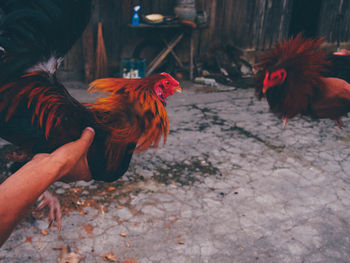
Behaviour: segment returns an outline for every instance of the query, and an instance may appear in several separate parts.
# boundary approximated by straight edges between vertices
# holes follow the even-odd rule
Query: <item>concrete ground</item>
[[[127,174],[115,183],[79,182],[71,184],[57,183],[50,189],[60,198],[64,215],[62,231],[58,233],[56,227],[48,228],[46,215],[37,211],[23,221],[0,250],[0,262],[128,262],[148,263],[153,262],[211,262],[215,263],[290,262],[350,262],[350,119],[344,119],[345,129],[336,128],[331,120],[313,121],[306,118],[293,119],[283,130],[282,123],[269,112],[266,102],[256,100],[253,89],[212,88],[197,86],[187,82],[183,93],[170,98],[167,107],[171,128],[166,147],[135,155]],[[71,88],[72,94],[83,101],[87,99],[83,89]]]

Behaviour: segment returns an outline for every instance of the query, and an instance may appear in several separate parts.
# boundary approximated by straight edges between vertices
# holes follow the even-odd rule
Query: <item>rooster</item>
[[[325,51],[319,48],[324,39],[306,39],[300,34],[295,37],[285,41],[277,42],[273,49],[264,56],[260,57],[260,61],[257,65],[257,80],[256,93],[259,98],[266,97],[271,110],[274,113],[283,120],[283,127],[287,124],[288,120],[299,114],[309,116],[313,118],[328,118],[335,121],[338,126],[343,127],[341,117],[345,116],[350,110],[350,84],[332,71],[334,61],[339,61],[337,56],[328,57]]]
[[[55,76],[63,57],[82,33],[89,19],[90,0],[1,0],[0,7],[5,14],[0,22],[0,133],[0,137],[20,147],[31,154],[46,152],[51,152],[60,146],[78,138],[85,127],[89,126],[95,129],[95,137],[87,156],[90,173],[93,179],[101,181],[110,182],[119,178],[127,171],[133,152],[143,151],[151,147],[158,147],[162,137],[165,144],[169,129],[169,123],[165,107],[165,99],[181,89],[178,82],[167,73],[162,73],[142,79],[125,79],[109,78],[96,80],[90,84],[89,92],[101,92],[105,95],[98,98],[95,103],[81,104],[71,96]]]

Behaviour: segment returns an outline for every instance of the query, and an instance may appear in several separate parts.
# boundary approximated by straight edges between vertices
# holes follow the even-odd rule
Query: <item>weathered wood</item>
[[[94,41],[93,32],[93,25],[91,21],[90,22],[87,27],[83,34],[82,39],[82,48],[84,65],[85,79],[86,82],[89,83],[94,80],[94,63],[95,57],[94,50],[94,46],[93,39]]]
[[[184,68],[184,66],[182,62],[175,52],[173,51],[175,50],[171,49],[170,52],[178,64],[183,68]],[[165,46],[169,48],[169,46],[168,42],[164,39],[162,39],[162,43],[163,42]]]
[[[212,40],[211,41],[215,39],[214,37],[216,21],[216,5],[217,1],[216,0],[212,0],[211,2],[210,9],[209,30],[208,28],[208,39]]]
[[[194,40],[193,31],[191,31],[190,36],[190,60],[189,73],[189,77],[191,81],[193,79],[194,69]]]
[[[96,46],[96,67],[95,78],[100,78],[107,77],[108,73],[108,62],[107,57],[104,40],[102,22],[99,22],[98,25],[97,48]]]
[[[278,40],[290,37],[290,26],[293,10],[293,3],[298,0],[196,0],[197,11],[205,11],[208,17],[208,27],[202,29],[195,37],[193,41],[199,44],[193,46],[200,49],[192,51],[200,56],[204,55],[210,47],[219,44],[223,45],[231,44],[244,50],[261,51],[268,49]],[[95,69],[88,65],[95,59],[91,53],[91,45],[94,51],[96,47],[96,33],[98,21],[102,21],[104,26],[104,36],[109,68],[112,76],[117,76],[119,72],[119,66],[121,59],[131,57],[133,48],[146,36],[139,31],[132,30],[126,26],[131,22],[134,6],[141,4],[140,16],[152,13],[161,13],[167,15],[172,15],[177,0],[96,0],[91,28],[94,37],[91,37],[91,31],[84,34],[83,39],[68,55],[65,64],[65,70],[85,70],[87,79],[92,77],[90,71]],[[321,5],[316,36],[323,37],[330,43],[336,43],[339,35],[341,42],[350,41],[350,0],[320,0]],[[185,61],[189,56],[188,44],[180,43],[176,48],[176,53],[180,60]],[[160,38],[155,34],[150,34],[149,38]],[[79,59],[85,62],[79,64]]]
[[[327,41],[335,43],[338,38],[338,26],[340,31],[340,38],[341,42],[350,41],[350,0],[333,0],[331,1],[323,1],[323,5],[321,8],[319,31],[320,36],[325,36]]]
[[[176,45],[180,42],[184,35],[184,33],[180,33],[179,35],[170,42],[168,46],[163,49],[161,53],[150,63],[149,69],[147,69],[146,76],[149,76],[159,65],[171,51]]]

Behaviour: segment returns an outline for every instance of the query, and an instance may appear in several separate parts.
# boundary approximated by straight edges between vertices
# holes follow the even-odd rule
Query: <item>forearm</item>
[[[49,158],[43,158],[45,159],[31,161],[24,166],[14,174],[7,179],[4,183],[0,185],[0,246],[3,244],[14,228],[20,219],[35,202],[41,193],[45,191],[50,185],[62,176],[61,170],[62,164],[53,161]]]
[[[41,193],[42,193],[55,181],[63,179],[67,181],[78,180],[91,180],[91,176],[87,160],[87,152],[94,138],[94,130],[91,128],[86,128],[78,140],[64,145],[59,148],[50,154],[38,154],[29,162],[0,185],[0,246],[3,244],[22,216],[35,202]]]

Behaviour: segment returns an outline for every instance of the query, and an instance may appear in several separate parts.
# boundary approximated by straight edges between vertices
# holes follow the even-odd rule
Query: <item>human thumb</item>
[[[79,142],[83,143],[85,149],[88,149],[92,143],[95,135],[95,132],[93,128],[89,127],[88,127],[84,129],[80,138],[78,141],[81,141]]]

